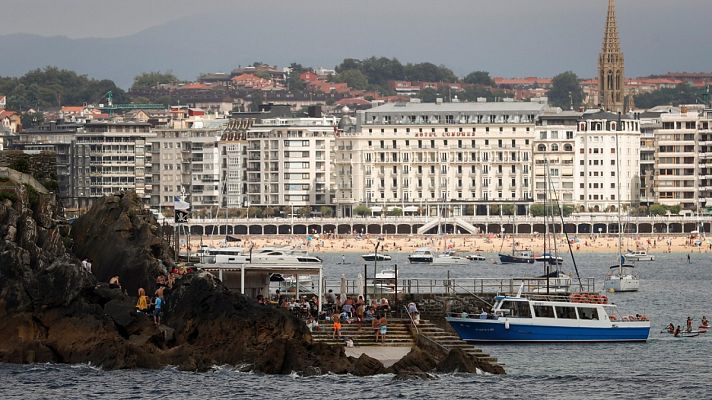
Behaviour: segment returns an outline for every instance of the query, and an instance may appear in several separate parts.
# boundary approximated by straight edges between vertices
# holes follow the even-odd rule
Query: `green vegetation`
[[[647,214],[645,208],[646,207],[641,207],[638,211],[640,214],[637,215],[644,215],[648,214],[654,216],[668,215],[668,213],[675,215],[679,214],[681,210],[681,205],[669,206],[658,204],[651,204],[647,209]]]
[[[539,217],[547,215],[552,216],[559,217],[562,212],[564,217],[567,217],[571,215],[574,209],[571,205],[564,205],[560,208],[554,205],[550,205],[545,208],[543,204],[533,204],[530,208],[530,212],[531,216],[535,217]]]
[[[179,82],[178,78],[174,74],[170,72],[147,72],[139,75],[135,77],[131,90],[142,90],[154,88],[162,84],[174,84]]]
[[[336,67],[337,75],[333,78],[338,82],[346,82],[354,88],[363,89],[367,88],[380,90],[381,92],[388,93],[392,92],[387,86],[387,81],[392,80],[425,81],[430,82],[457,82],[458,78],[450,69],[442,65],[439,66],[428,62],[413,64],[409,63],[404,65],[394,58],[390,59],[383,57],[372,57],[363,60],[348,58]]]
[[[402,209],[398,207],[394,207],[393,209],[387,211],[386,214],[388,216],[401,216],[403,215],[403,211]]]
[[[359,206],[354,207],[353,212],[356,215],[363,217],[370,215],[371,215],[372,211],[371,210],[368,206],[361,204],[357,205]]]
[[[85,103],[98,103],[108,91],[112,91],[115,102],[119,103],[128,101],[126,93],[115,85],[112,80],[97,80],[89,78],[85,75],[79,75],[75,72],[54,67],[46,67],[42,69],[35,69],[18,78],[8,77],[0,77],[0,93],[7,96],[8,101],[7,109],[23,112],[31,108],[38,109],[56,108],[66,105],[81,105]]]
[[[578,76],[573,71],[567,71],[554,77],[552,81],[552,87],[548,93],[549,103],[554,106],[560,107],[565,110],[567,110],[571,108],[576,109],[582,105],[584,96],[583,91],[580,85]]]
[[[634,97],[636,106],[645,109],[654,107],[660,105],[672,105],[676,106],[682,104],[694,104],[703,100],[697,90],[685,82],[673,88],[663,88],[653,92],[640,94]]]
[[[494,80],[490,77],[489,72],[483,71],[474,71],[464,77],[463,81],[466,83],[487,86],[495,86]]]
[[[334,212],[333,208],[332,208],[328,206],[322,206],[321,205],[320,210],[322,217],[329,218],[333,216]]]

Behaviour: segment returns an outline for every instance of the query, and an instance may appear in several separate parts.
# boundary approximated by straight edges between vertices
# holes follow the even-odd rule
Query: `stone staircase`
[[[497,358],[493,357],[461,339],[455,334],[449,332],[444,329],[438,327],[432,323],[426,320],[421,320],[419,325],[417,327],[417,333],[425,337],[448,351],[452,349],[459,348],[464,352],[472,356],[482,362],[497,364]],[[416,332],[415,328],[411,328],[414,335]]]
[[[344,344],[344,340],[348,338],[352,339],[355,346],[373,346],[377,345],[410,347],[415,343],[409,327],[410,320],[388,319],[388,329],[385,340],[385,345],[380,340],[376,344],[375,337],[375,333],[370,324],[365,322],[361,328],[357,323],[350,324],[342,323],[341,338],[333,338],[333,326],[331,322],[320,322],[320,330],[311,333],[314,341],[323,342],[331,344]]]

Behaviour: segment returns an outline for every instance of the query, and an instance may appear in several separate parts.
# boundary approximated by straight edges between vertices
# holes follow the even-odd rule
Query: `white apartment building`
[[[628,207],[632,204],[638,204],[640,191],[639,185],[640,161],[640,121],[624,117],[619,120],[619,115],[605,112],[584,113],[575,133],[575,145],[576,157],[574,173],[578,184],[575,194],[579,211],[596,211],[617,210],[619,202],[622,207]]]
[[[575,184],[578,180],[574,172],[574,165],[576,157],[575,146],[575,134],[578,122],[583,114],[579,112],[566,111],[555,113],[545,113],[539,117],[537,125],[534,129],[533,148],[533,165],[534,199],[538,202],[555,199],[559,204],[573,205],[578,202],[575,196]]]
[[[712,137],[710,129],[712,111],[704,110],[700,107],[682,106],[678,112],[667,113],[660,116],[660,127],[654,130],[655,156],[655,166],[654,189],[659,203],[670,206],[679,205],[684,209],[697,210],[699,206],[706,207],[708,197],[712,197],[710,184],[712,163]]]
[[[86,124],[84,131],[77,131],[72,157],[73,191],[77,207],[84,208],[91,206],[94,199],[124,190],[134,190],[138,196],[147,200],[150,193],[146,188],[147,170],[146,172],[147,143],[151,141],[154,135],[150,130],[150,124],[132,123],[90,123]]]
[[[698,185],[699,192],[698,199],[700,208],[708,208],[712,207],[712,109],[705,109],[700,114],[698,122],[698,135],[699,155],[700,159],[699,163],[698,176],[699,180]]]
[[[489,103],[412,103],[391,103],[359,112],[354,126],[344,123],[337,139],[337,152],[335,164],[337,179],[337,215],[350,216],[354,205],[365,204],[378,213],[397,206],[407,212],[426,212],[439,215],[437,203],[448,202],[454,215],[488,212],[487,205],[493,202],[530,202],[532,197],[531,170],[535,120],[547,107],[541,103],[511,102]]]
[[[333,203],[334,192],[332,171],[333,159],[334,135],[338,120],[335,116],[321,118],[272,118],[262,119],[246,131],[246,162],[247,202],[249,206],[325,206]]]
[[[218,144],[228,120],[208,120],[198,124],[199,128],[163,129],[156,129],[152,145],[152,157],[153,191],[151,198],[151,205],[155,207],[174,207],[174,196],[181,195],[190,195],[189,201],[193,208],[216,206],[219,202],[221,181],[221,157]]]
[[[247,206],[246,168],[247,142],[247,131],[254,124],[254,119],[244,118],[236,119],[232,118],[229,122],[221,137],[218,145],[221,159],[221,184],[219,205],[224,208],[241,208]]]

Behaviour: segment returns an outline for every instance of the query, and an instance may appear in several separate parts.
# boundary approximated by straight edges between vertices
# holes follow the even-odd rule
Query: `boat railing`
[[[547,278],[535,277],[537,278],[460,278],[440,279],[418,278],[398,278],[397,283],[399,293],[423,295],[476,295],[515,294],[523,284],[522,294],[539,293],[547,287]],[[590,293],[596,292],[595,278],[582,278],[583,289],[572,283],[567,291],[573,292]],[[345,283],[346,294],[353,295],[363,291],[363,281],[347,279]],[[324,290],[332,289],[337,293],[342,293],[342,281],[338,279],[324,279]],[[552,288],[561,289],[561,285],[556,284],[562,278],[550,278],[549,283]],[[367,281],[370,286],[373,282],[373,278],[368,277]],[[395,286],[395,279],[391,283]]]

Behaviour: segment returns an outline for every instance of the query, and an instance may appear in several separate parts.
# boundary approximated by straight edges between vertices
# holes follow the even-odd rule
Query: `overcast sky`
[[[331,67],[344,56],[365,57],[372,55],[397,57],[402,61],[430,61],[447,65],[461,75],[480,67],[496,75],[551,75],[571,68],[582,76],[591,76],[595,70],[595,60],[601,44],[607,0],[251,0],[2,0],[4,12],[0,13],[0,35],[27,33],[45,36],[59,35],[74,38],[117,38],[155,31],[168,43],[174,35],[199,37],[206,46],[217,46],[221,43],[245,41],[263,52],[248,53],[262,61],[285,64],[294,61]],[[712,71],[712,30],[709,18],[712,7],[712,0],[617,0],[619,22],[628,76],[676,70]],[[310,35],[302,40],[315,43],[313,47],[299,48],[298,58],[280,47],[280,41],[288,42],[306,32]],[[208,64],[196,62],[195,69],[224,65],[226,69],[239,63],[249,63],[237,55],[225,54],[225,59]],[[286,49],[295,51],[291,43]],[[334,51],[333,42],[340,44]]]

